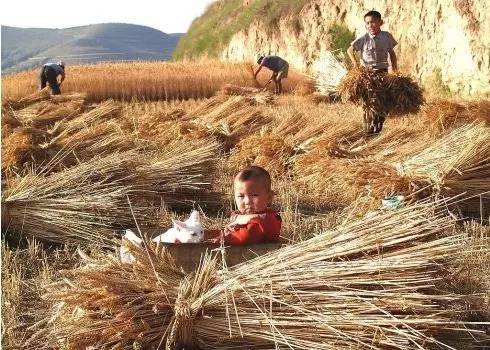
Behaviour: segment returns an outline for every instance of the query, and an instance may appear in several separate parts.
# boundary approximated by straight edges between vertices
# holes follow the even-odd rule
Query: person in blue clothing
[[[56,63],[48,63],[44,64],[41,70],[40,75],[40,89],[46,88],[48,82],[53,95],[57,95],[61,94],[60,86],[63,82],[65,78],[65,63],[60,61]],[[58,83],[58,76],[62,77]]]
[[[287,61],[278,56],[271,55],[267,56],[263,56],[261,55],[256,63],[260,65],[254,75],[255,80],[257,80],[257,76],[260,71],[263,67],[270,69],[273,73],[270,79],[267,83],[266,86],[273,81],[275,85],[275,94],[282,94],[282,79],[287,78],[288,75],[289,65]]]

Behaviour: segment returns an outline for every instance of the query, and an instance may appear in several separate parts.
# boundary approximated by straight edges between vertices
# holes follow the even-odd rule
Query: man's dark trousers
[[[45,88],[46,87],[46,83],[49,83],[53,95],[57,95],[61,94],[60,88],[57,79],[57,74],[54,69],[48,66],[42,68],[40,76],[40,85],[41,89]]]

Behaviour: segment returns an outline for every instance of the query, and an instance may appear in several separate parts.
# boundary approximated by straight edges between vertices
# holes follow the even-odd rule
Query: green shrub
[[[350,31],[348,27],[343,23],[337,24],[339,23],[333,23],[330,27],[328,31],[331,37],[331,48],[334,54],[338,57],[343,56],[346,52],[351,43],[355,38],[355,31]]]

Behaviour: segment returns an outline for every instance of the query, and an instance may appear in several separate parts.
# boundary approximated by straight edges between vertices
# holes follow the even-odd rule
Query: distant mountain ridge
[[[69,64],[75,64],[92,63],[104,61],[143,60],[169,60],[182,34],[181,33],[167,34],[156,29],[144,26],[119,23],[105,23],[61,29],[31,28],[20,28],[8,26],[1,26],[2,43],[1,43],[2,73],[16,72],[37,67],[46,62],[60,59]]]

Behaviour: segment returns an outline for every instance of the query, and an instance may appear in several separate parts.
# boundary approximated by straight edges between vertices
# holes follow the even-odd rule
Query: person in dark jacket
[[[282,79],[287,78],[288,75],[289,65],[287,61],[278,56],[268,55],[270,56],[259,56],[257,63],[259,66],[257,70],[254,74],[255,81],[258,74],[263,67],[270,69],[273,73],[271,77],[266,86],[273,81],[275,85],[275,94],[282,94]]]
[[[63,82],[65,78],[65,63],[60,61],[56,63],[48,63],[44,64],[41,70],[40,75],[40,89],[44,89],[48,82],[53,95],[57,95],[61,94],[60,86]],[[58,82],[58,76],[62,76],[60,82]]]

